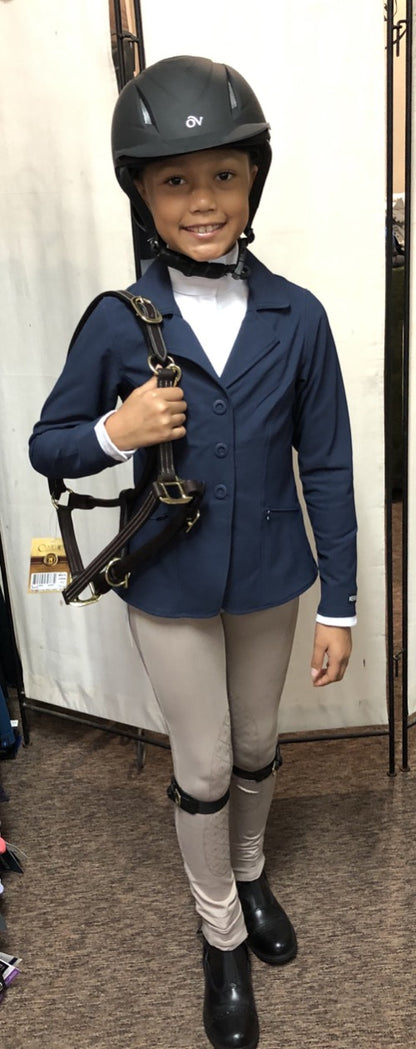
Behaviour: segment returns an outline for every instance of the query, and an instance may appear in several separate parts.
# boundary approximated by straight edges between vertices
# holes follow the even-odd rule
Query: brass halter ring
[[[174,373],[173,386],[176,386],[180,381],[182,374],[182,370],[175,362],[171,356],[168,356],[166,364],[162,365],[153,355],[148,355],[148,364],[151,371],[156,375],[162,368],[166,368]]]

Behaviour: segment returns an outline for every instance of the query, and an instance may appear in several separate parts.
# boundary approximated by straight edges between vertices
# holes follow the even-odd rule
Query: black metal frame
[[[138,65],[140,70],[144,69],[146,64],[141,11],[140,0],[133,0],[133,5],[135,21],[135,32],[133,33],[123,30],[121,6],[120,0],[109,0],[114,14],[117,59],[115,63],[116,74],[119,90],[120,92],[129,79],[126,59],[130,57],[133,48],[137,48]],[[149,253],[144,235],[136,223],[132,209],[130,209],[133,246],[137,280],[142,274],[142,259],[147,258]]]
[[[126,46],[129,50],[136,46],[138,54],[138,65],[141,70],[145,67],[145,57],[141,11],[139,0],[133,0],[136,33],[133,33],[123,30],[120,0],[110,0],[112,3],[114,14],[116,42],[117,48],[119,89],[121,90],[128,80],[126,69]]]
[[[403,740],[402,769],[407,770],[407,734],[410,722],[407,713],[407,593],[408,547],[407,521],[408,499],[407,465],[408,449],[408,403],[410,264],[411,142],[412,74],[412,0],[407,0],[406,19],[394,24],[395,7],[394,0],[389,0],[385,5],[387,28],[387,119],[386,123],[387,143],[387,165],[386,180],[387,202],[386,227],[385,366],[385,439],[386,453],[385,474],[387,617],[387,688],[388,728],[371,728],[354,731],[320,732],[282,736],[281,743],[334,741],[388,736],[389,752],[389,775],[395,775],[395,721],[394,679],[401,658],[403,679],[402,735]],[[393,564],[392,525],[392,462],[391,457],[392,407],[389,395],[391,372],[390,344],[392,311],[393,185],[393,116],[394,52],[399,53],[400,42],[406,36],[407,69],[406,74],[406,222],[405,251],[406,280],[404,334],[404,408],[403,453],[405,465],[405,477],[403,497],[403,600],[402,605],[403,639],[402,651],[395,654],[393,637]],[[16,668],[16,685],[21,717],[24,743],[29,743],[29,728],[26,713],[27,709],[41,713],[46,713],[135,740],[138,747],[139,768],[143,765],[144,750],[146,743],[169,749],[169,743],[155,734],[117,724],[104,719],[75,714],[28,698],[25,694],[22,671],[15,634],[2,546],[0,536],[0,554],[4,596],[10,622]],[[136,33],[123,31],[120,0],[110,0],[113,4],[116,37],[119,90],[126,82],[125,47],[138,47],[139,69],[146,68],[140,0],[133,0],[136,28]],[[133,241],[137,276],[141,273],[142,246],[137,228],[132,220]]]
[[[408,612],[409,476],[409,383],[410,335],[411,256],[412,180],[413,38],[413,0],[406,1],[406,18],[394,23],[396,8],[394,0],[389,0],[385,5],[387,28],[386,57],[387,108],[386,219],[386,310],[385,333],[385,367],[386,531],[388,699],[389,716],[394,726],[394,667],[397,673],[400,662],[402,679],[401,722],[402,771],[408,771],[408,729],[416,724],[416,717],[409,719],[408,708]],[[391,465],[392,419],[391,380],[393,233],[393,169],[394,135],[393,101],[394,93],[394,58],[400,55],[401,41],[405,38],[406,67],[405,84],[405,188],[403,340],[402,345],[402,399],[401,410],[402,432],[402,533],[401,578],[402,595],[401,604],[401,646],[399,653],[394,654],[393,633],[393,590],[394,582],[392,531],[392,476]],[[394,748],[394,737],[390,742]]]
[[[9,683],[16,688],[19,704],[20,716],[22,728],[22,734],[24,743],[29,742],[29,728],[26,713],[26,706],[31,702],[25,695],[22,667],[18,650],[12,612],[5,559],[2,538],[0,532],[0,571],[2,588],[9,630],[8,630],[11,647],[11,662],[13,669],[13,673],[14,681]]]
[[[402,648],[403,652],[402,665],[402,769],[408,772],[408,732],[410,725],[416,722],[409,720],[408,709],[408,575],[409,570],[408,557],[409,487],[408,467],[409,463],[409,376],[410,354],[410,307],[411,285],[411,246],[412,196],[412,125],[413,93],[412,89],[413,75],[413,0],[406,0],[406,90],[405,119],[405,269],[403,335],[403,504],[402,527]]]
[[[385,478],[386,606],[387,660],[387,699],[389,731],[389,772],[393,774],[395,767],[395,705],[394,670],[393,562],[393,503],[392,498],[393,480],[391,439],[393,431],[391,389],[392,385],[392,297],[393,249],[393,86],[394,82],[393,67],[394,14],[393,0],[389,0],[386,5],[387,36],[386,51],[386,222],[385,308],[384,405],[385,471]]]

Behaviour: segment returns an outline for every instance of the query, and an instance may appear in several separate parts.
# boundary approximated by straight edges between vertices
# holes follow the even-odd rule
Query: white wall
[[[385,723],[383,402],[384,242],[384,56],[383,7],[378,0],[367,0],[358,23],[355,7],[346,0],[300,0],[273,4],[273,24],[269,24],[270,4],[212,0],[203,18],[192,0],[141,0],[147,64],[171,54],[197,53],[236,66],[256,89],[272,127],[274,161],[256,222],[256,252],[270,267],[311,288],[327,307],[338,346],[350,404],[355,452],[360,568],[359,626],[354,631],[354,653],[347,679],[331,689],[311,690],[309,666],[317,593],[313,589],[302,601],[301,619],[283,704],[281,729],[288,730]],[[3,327],[7,334],[7,358],[3,357],[1,384],[5,441],[0,452],[0,477],[7,496],[2,508],[2,528],[28,695],[135,724],[136,687],[152,699],[146,678],[139,676],[124,631],[124,610],[113,595],[85,611],[64,608],[60,597],[26,595],[30,537],[56,531],[43,480],[31,472],[26,455],[27,436],[63,360],[70,333],[88,300],[100,289],[126,284],[134,278],[127,204],[116,185],[111,166],[109,128],[116,92],[110,53],[107,0],[34,1],[24,9],[14,4],[0,6],[0,50],[2,125],[0,218],[4,232],[2,268]],[[106,488],[121,487],[113,473],[99,482]]]
[[[26,692],[29,697],[134,724],[138,666],[126,635],[125,608],[113,594],[89,609],[67,608],[58,594],[27,594],[31,537],[57,535],[56,515],[50,503],[46,481],[32,471],[27,458],[27,440],[45,398],[63,365],[70,336],[87,303],[102,289],[128,285],[134,278],[128,201],[118,188],[112,169],[110,146],[110,121],[117,94],[110,50],[107,0],[61,0],[34,0],[29,4],[0,5],[0,119],[1,329],[0,393],[2,406],[2,438],[0,450],[1,522],[17,636],[22,658]],[[131,481],[108,470],[107,475],[84,483],[84,490],[111,495]],[[88,559],[96,552],[97,535],[93,520],[82,521]],[[144,676],[139,689],[147,696],[151,691]]]

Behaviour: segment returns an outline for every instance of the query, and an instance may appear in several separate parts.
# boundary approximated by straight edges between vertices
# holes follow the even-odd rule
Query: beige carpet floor
[[[2,781],[11,798],[2,808],[3,832],[27,853],[24,875],[6,874],[3,912],[9,925],[0,949],[22,954],[22,972],[0,1007],[0,1043],[3,1049],[202,1049],[207,1046],[201,1022],[202,979],[197,924],[176,844],[171,805],[164,794],[170,773],[170,753],[148,746],[144,770],[138,773],[135,744],[85,726],[38,714],[31,716],[31,742],[13,762],[2,762]],[[299,957],[279,972],[253,960],[254,981],[261,1026],[261,1049],[389,1049],[393,1046],[409,1049],[416,1044],[415,960],[416,812],[414,771],[387,776],[387,739],[286,744],[283,765],[278,775],[268,831],[268,868],[271,882],[298,927]],[[410,735],[410,756],[416,764],[416,730]]]

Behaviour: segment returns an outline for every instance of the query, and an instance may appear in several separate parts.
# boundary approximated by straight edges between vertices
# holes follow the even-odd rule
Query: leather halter
[[[172,441],[157,445],[157,463],[151,455],[145,473],[135,488],[121,491],[117,498],[107,500],[76,493],[67,487],[63,479],[48,479],[52,501],[57,511],[59,524],[71,574],[71,583],[62,591],[65,603],[92,604],[112,588],[127,587],[131,572],[138,570],[143,563],[158,553],[181,532],[189,533],[200,516],[199,508],[204,492],[204,484],[199,481],[182,479],[177,476],[174,463]],[[70,343],[69,352],[88,318],[103,297],[110,296],[118,298],[132,309],[144,332],[148,348],[148,364],[151,371],[156,374],[158,388],[174,387],[181,378],[181,370],[168,353],[161,330],[162,316],[150,300],[121,290],[104,292],[94,299],[79,322]],[[75,535],[72,514],[73,509],[90,509],[100,507],[120,506],[120,529],[116,535],[85,568]],[[176,507],[176,512],[157,536],[132,553],[127,553],[127,543],[143,526],[155,509],[161,503]],[[91,595],[85,599],[79,596],[89,586]],[[141,495],[143,497],[137,509],[131,514],[131,509]],[[66,504],[59,501],[65,492],[68,496]]]

